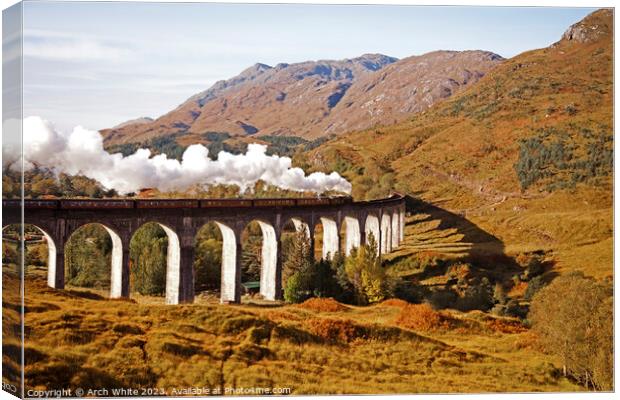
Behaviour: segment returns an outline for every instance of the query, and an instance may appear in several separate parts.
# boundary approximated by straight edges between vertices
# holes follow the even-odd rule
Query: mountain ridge
[[[465,86],[476,81],[495,65],[503,60],[499,55],[485,51],[474,50],[465,52],[437,51],[400,60],[381,54],[366,54],[352,59],[307,61],[293,64],[280,63],[273,67],[258,62],[230,79],[218,81],[208,89],[194,95],[171,111],[146,124],[130,124],[101,131],[107,145],[123,143],[144,142],[156,137],[173,134],[200,134],[213,131],[229,133],[233,135],[281,135],[311,138],[342,133],[347,130],[401,120],[407,115],[430,107],[434,102],[450,95]],[[379,97],[382,90],[398,94],[378,103],[387,107],[379,109],[366,105],[369,96]],[[407,87],[421,86],[420,94],[407,97]],[[398,73],[400,67],[414,72],[409,76]],[[349,91],[357,94],[366,101],[361,103]],[[407,99],[405,106],[397,107],[396,103]],[[388,67],[387,74],[377,75]],[[372,107],[371,118],[365,119]]]

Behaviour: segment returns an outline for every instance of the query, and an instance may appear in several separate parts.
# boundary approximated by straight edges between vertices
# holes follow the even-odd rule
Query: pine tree
[[[312,255],[313,251],[310,246],[310,242],[305,230],[298,230],[292,237],[286,256],[285,260],[283,261],[282,282],[283,287],[286,287],[287,282],[290,277],[297,272],[309,270],[313,265]]]

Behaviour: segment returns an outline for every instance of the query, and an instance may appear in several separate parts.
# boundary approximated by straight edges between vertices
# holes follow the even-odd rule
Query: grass
[[[402,323],[411,310],[421,307],[393,299],[370,307],[344,306],[330,299],[313,300],[299,306],[287,305],[266,308],[254,305],[231,306],[214,304],[168,306],[142,301],[116,301],[85,294],[86,290],[69,292],[47,288],[41,276],[31,273],[26,280],[27,295],[26,304],[31,311],[26,313],[26,388],[47,389],[79,386],[85,388],[140,387],[175,388],[205,386],[213,388],[248,387],[290,387],[294,394],[350,393],[354,394],[581,390],[558,375],[553,359],[533,349],[518,347],[518,343],[527,341],[527,331],[501,331],[480,320],[481,315],[442,311],[441,316],[456,328],[423,329]],[[5,320],[12,315],[5,302]]]

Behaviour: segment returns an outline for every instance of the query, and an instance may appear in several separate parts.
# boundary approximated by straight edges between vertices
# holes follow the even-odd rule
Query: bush
[[[456,308],[461,311],[479,310],[486,311],[490,310],[494,306],[493,291],[489,284],[479,284],[481,285],[468,286],[465,290],[462,296],[459,297],[456,302]]]
[[[332,298],[312,298],[305,301],[298,306],[302,308],[320,312],[334,312],[345,311],[350,308],[338,302]]]
[[[31,244],[26,247],[26,258],[25,262],[28,267],[28,265],[39,266],[47,266],[48,256],[48,249],[46,244]]]
[[[437,310],[440,309],[450,308],[454,306],[457,300],[458,296],[454,291],[447,289],[443,290],[436,290],[432,291],[428,299],[429,302],[432,307]]]
[[[501,283],[496,283],[493,294],[493,299],[496,304],[504,305],[507,301],[507,296],[505,292],[505,290]]]
[[[338,251],[331,260],[331,264],[332,275],[337,285],[333,298],[334,296],[338,301],[346,303],[352,303],[354,299],[353,293],[354,291],[351,282],[349,281],[345,266],[345,256]]]
[[[310,269],[312,294],[316,297],[327,297],[342,298],[342,290],[336,277],[332,266],[332,262],[328,260],[320,260]],[[338,257],[336,254],[334,258]]]
[[[410,303],[418,303],[423,301],[427,294],[427,290],[423,287],[401,279],[396,281],[394,287],[394,297],[404,300]]]
[[[511,317],[519,318],[523,319],[526,318],[528,310],[527,307],[522,306],[517,300],[511,298],[506,305],[504,314],[503,315]]]
[[[396,324],[402,327],[418,331],[429,331],[447,327],[449,322],[444,318],[428,304],[424,303],[425,304],[410,304],[402,307],[401,311],[396,320]]]
[[[2,260],[3,264],[18,264],[18,252],[15,244],[3,240],[2,247]]]
[[[356,339],[364,336],[365,331],[362,327],[357,325],[352,321],[348,319],[316,318],[308,321],[307,324],[313,334],[331,342],[338,342],[349,343]]]
[[[533,298],[529,315],[533,330],[540,338],[541,343],[546,350],[560,357],[564,366],[564,373],[568,374],[585,385],[600,390],[613,390],[613,311],[612,288],[598,282],[579,273],[573,273],[558,278],[537,293]]]
[[[382,267],[380,258],[377,252],[377,245],[371,233],[367,244],[362,245],[360,248],[352,250],[350,255],[345,262],[345,267],[348,278],[354,289],[357,304],[364,305],[379,302],[390,295],[390,286],[384,268]]]
[[[542,276],[540,275],[539,275],[530,280],[524,295],[525,300],[530,301],[531,301],[534,295],[541,289],[545,286],[545,283]]]
[[[297,271],[287,279],[286,285],[284,289],[284,298],[286,302],[293,303],[300,303],[306,300],[311,297],[312,293],[310,286],[310,278],[309,274],[305,271]]]

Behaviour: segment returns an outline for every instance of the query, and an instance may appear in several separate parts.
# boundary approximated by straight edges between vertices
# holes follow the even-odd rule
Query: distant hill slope
[[[142,142],[161,136],[176,134],[194,136],[210,132],[225,132],[233,135],[282,135],[314,138],[334,133],[338,134],[354,129],[361,129],[378,124],[392,123],[429,107],[435,102],[476,81],[503,59],[499,55],[481,51],[454,52],[450,51],[439,51],[400,60],[380,54],[368,54],[356,58],[337,61],[311,61],[293,64],[279,64],[274,67],[258,63],[231,79],[218,82],[207,90],[193,96],[174,110],[152,121],[129,122],[113,128],[101,130],[107,145]]]
[[[349,133],[328,142],[306,155],[305,161],[316,168],[335,167],[353,182],[354,195],[359,198],[378,197],[395,188],[462,215],[499,237],[514,251],[535,248],[578,251],[576,245],[590,246],[598,254],[585,253],[571,260],[594,275],[603,276],[611,272],[612,196],[613,122],[613,11],[599,10],[568,29],[559,42],[547,48],[526,52],[503,62],[473,85],[400,124]]]

